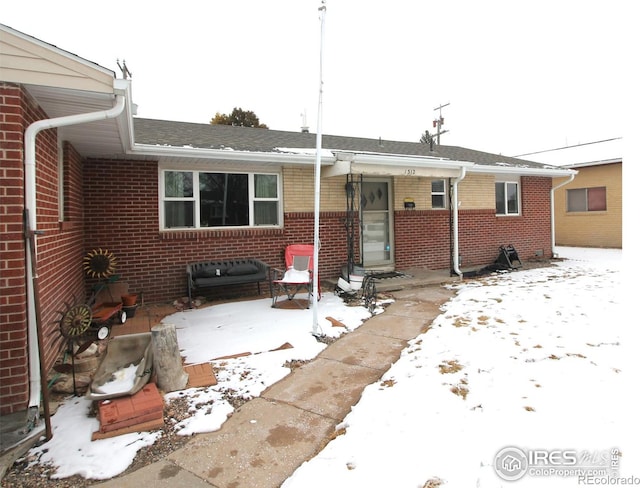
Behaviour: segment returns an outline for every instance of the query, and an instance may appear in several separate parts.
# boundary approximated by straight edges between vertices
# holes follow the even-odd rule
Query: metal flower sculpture
[[[114,254],[105,249],[106,250],[100,249],[90,251],[85,257],[83,261],[84,263],[84,268],[88,276],[100,279],[106,279],[115,272],[115,268],[117,263]]]

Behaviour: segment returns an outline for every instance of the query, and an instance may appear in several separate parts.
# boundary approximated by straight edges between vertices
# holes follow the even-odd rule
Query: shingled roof
[[[234,126],[205,124],[138,118],[134,118],[135,144],[214,149],[221,149],[267,153],[272,152],[282,153],[289,149],[316,149],[316,134]],[[409,142],[330,135],[322,135],[322,145],[324,149],[340,151],[419,156],[470,162],[481,165],[498,166],[511,165],[532,168],[550,168],[540,163],[454,146],[437,145],[432,152],[428,144],[417,142]]]

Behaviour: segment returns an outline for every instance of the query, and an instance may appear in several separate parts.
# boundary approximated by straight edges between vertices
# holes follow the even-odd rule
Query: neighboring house
[[[557,245],[566,246],[622,248],[623,217],[622,138],[611,138],[542,152],[531,156],[537,161],[577,171],[576,178],[569,182],[565,178],[554,179],[555,195],[554,209],[555,225],[555,241]]]
[[[622,157],[612,160],[573,164],[565,167],[578,170],[578,173],[573,181],[557,189],[555,193],[555,236],[557,245],[587,247],[622,248],[622,223],[623,219],[622,204]]]
[[[95,281],[84,274],[83,257],[93,249],[107,249],[117,257],[117,275],[148,302],[173,300],[186,294],[185,264],[204,260],[255,257],[273,266],[282,265],[285,244],[313,242],[315,143],[315,134],[134,118],[130,81],[117,79],[112,71],[0,24],[0,111],[2,244],[0,248],[0,285],[2,292],[0,347],[0,415],[38,407],[40,392],[39,363],[48,372],[57,357],[57,321],[66,304],[86,300]],[[325,135],[323,139],[320,209],[320,277],[336,278],[350,258],[368,269],[391,270],[429,269],[456,272],[493,263],[502,244],[513,244],[522,259],[553,255],[551,201],[553,177],[569,178],[575,171],[458,147],[438,146],[432,151],[424,144]],[[36,230],[34,262],[22,218],[27,209],[30,230]]]

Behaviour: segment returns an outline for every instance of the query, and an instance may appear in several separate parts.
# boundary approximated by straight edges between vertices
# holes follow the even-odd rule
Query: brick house
[[[37,407],[41,388],[39,369],[50,370],[57,356],[56,323],[65,304],[85,300],[94,282],[83,272],[83,258],[91,249],[107,249],[117,257],[117,274],[132,290],[143,292],[147,302],[171,300],[185,295],[185,264],[201,260],[252,257],[280,266],[285,244],[313,242],[315,134],[136,118],[129,80],[117,79],[112,71],[0,24],[0,180],[2,243],[0,247],[0,415]],[[522,259],[553,254],[551,201],[553,177],[568,178],[576,172],[528,161],[451,146],[430,147],[426,144],[324,135],[323,140],[320,206],[320,275],[337,278],[350,256],[368,270],[446,269],[456,273],[493,262],[501,244],[514,244]],[[24,230],[35,231],[34,264]],[[22,223],[28,210],[28,226]]]

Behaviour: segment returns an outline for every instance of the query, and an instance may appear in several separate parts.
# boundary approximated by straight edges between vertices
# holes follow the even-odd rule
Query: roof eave
[[[271,152],[263,152],[219,149],[201,148],[187,146],[183,147],[141,144],[135,143],[129,154],[136,155],[152,156],[164,158],[209,159],[212,161],[222,161],[258,163],[303,164],[313,164],[317,161],[315,154],[302,154]],[[321,158],[321,164],[331,164],[335,161],[335,157],[324,155]]]
[[[536,168],[516,166],[506,166],[484,165],[475,165],[473,168],[469,169],[469,173],[486,174],[518,175],[525,176],[537,176],[550,177],[569,176],[573,174],[577,174],[577,171],[559,168]]]

